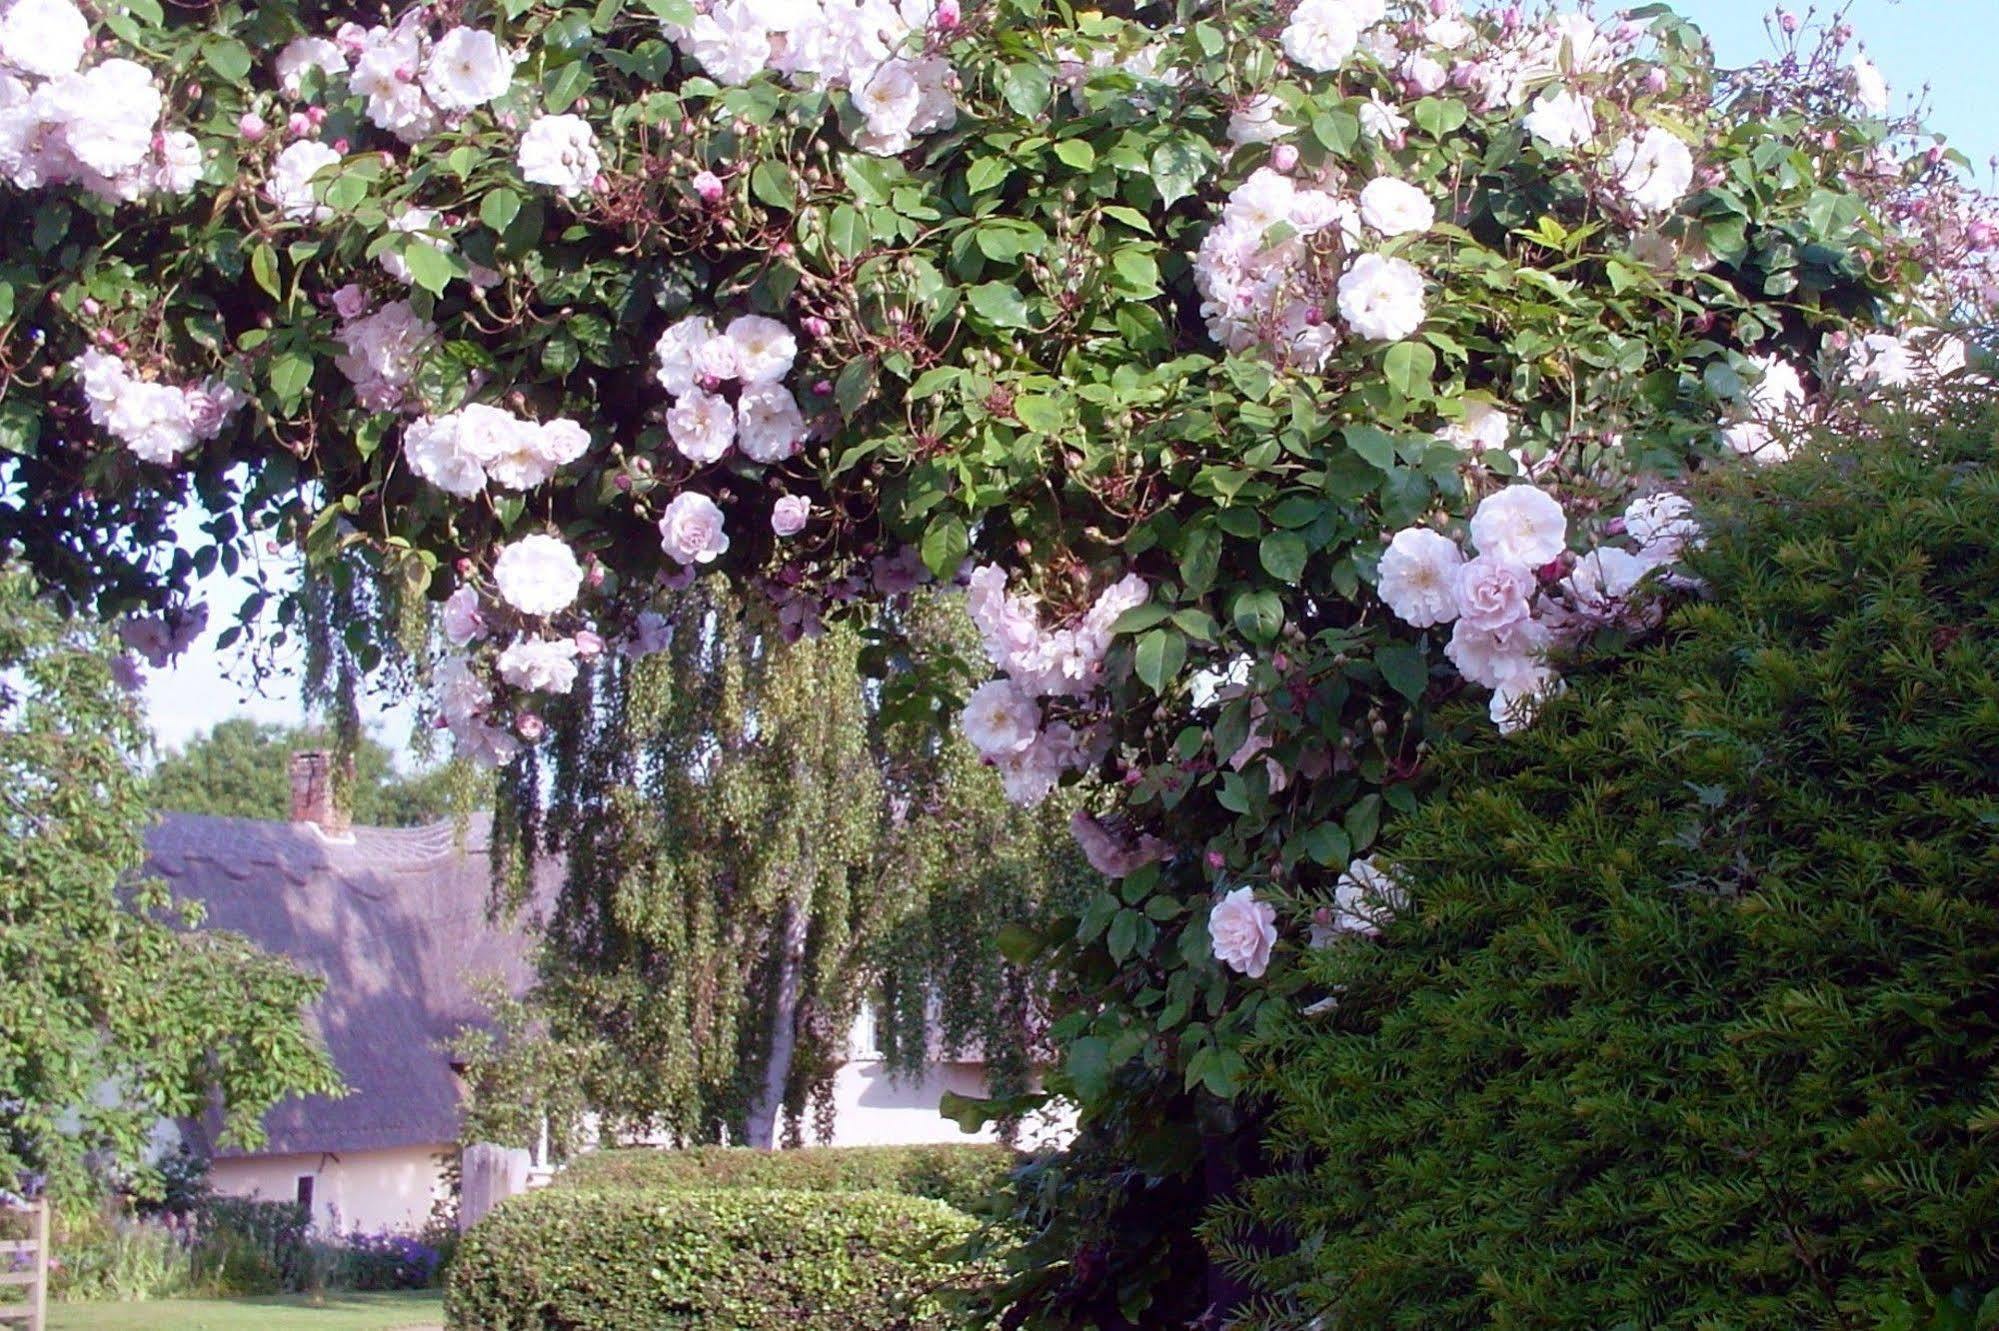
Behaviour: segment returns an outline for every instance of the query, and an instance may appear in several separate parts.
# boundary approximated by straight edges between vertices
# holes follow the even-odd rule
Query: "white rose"
[[[1853,82],[1856,101],[1862,110],[1870,116],[1880,117],[1887,114],[1891,105],[1889,89],[1879,69],[1863,54],[1854,60],[1849,71]]]
[[[1399,73],[1417,93],[1424,95],[1432,94],[1442,89],[1448,79],[1448,72],[1442,64],[1428,54],[1417,52],[1409,55],[1401,64]]]
[[[1231,112],[1226,132],[1229,141],[1238,146],[1279,141],[1290,132],[1290,127],[1277,117],[1284,108],[1280,100],[1270,94],[1261,94]]]
[[[1473,452],[1504,449],[1509,440],[1513,422],[1506,412],[1479,399],[1464,399],[1462,418],[1439,429],[1435,436],[1461,449]]]
[[[1668,491],[1633,498],[1622,515],[1626,531],[1647,552],[1656,552],[1657,558],[1673,558],[1686,546],[1699,541],[1699,525],[1694,517],[1692,504],[1682,496]]]
[[[478,594],[472,587],[459,587],[445,602],[441,612],[442,630],[447,640],[455,647],[464,648],[484,633],[486,628]]]
[[[1624,138],[1611,152],[1607,169],[1621,192],[1641,213],[1656,214],[1672,211],[1692,185],[1694,166],[1688,145],[1667,130],[1652,126],[1638,136]]]
[[[960,727],[967,739],[981,755],[988,758],[1024,751],[1035,742],[1041,730],[1042,716],[1037,703],[1010,679],[994,679],[972,691],[960,716]]]
[[[80,74],[65,75],[45,85],[35,93],[34,105],[44,120],[62,125],[64,145],[80,163],[107,178],[141,165],[150,154],[163,100],[148,69],[130,60],[113,57]]]
[[[1227,967],[1252,979],[1264,976],[1277,937],[1274,908],[1267,903],[1257,901],[1251,888],[1244,886],[1231,891],[1212,907],[1208,923],[1213,955]]]
[[[1551,635],[1546,625],[1532,618],[1518,621],[1499,630],[1481,630],[1460,621],[1455,624],[1451,638],[1446,645],[1446,656],[1466,679],[1490,688],[1519,673],[1539,668],[1551,642]]]
[[[525,181],[554,187],[563,196],[573,196],[588,191],[602,167],[594,135],[588,123],[577,115],[539,116],[524,134],[518,150],[517,163]]]
[[[1501,734],[1512,734],[1532,722],[1542,702],[1560,692],[1564,686],[1554,672],[1544,666],[1536,666],[1510,673],[1494,685],[1494,691],[1489,706],[1489,715]]]
[[[301,37],[288,44],[280,53],[275,64],[282,90],[289,96],[298,97],[302,92],[307,71],[318,69],[329,78],[346,75],[348,68],[346,57],[339,45],[329,39],[314,37]]]
[[[1532,570],[1552,562],[1566,547],[1567,519],[1558,501],[1532,485],[1516,485],[1499,490],[1481,502],[1470,522],[1470,535],[1479,553]]]
[[[1652,566],[1639,556],[1615,547],[1600,547],[1581,556],[1563,587],[1578,608],[1594,612],[1602,612],[1614,609],[1627,599]]]
[[[1359,108],[1358,116],[1363,131],[1376,138],[1398,145],[1406,133],[1410,122],[1397,107],[1381,101],[1378,95],[1370,93],[1370,99]]]
[[[1285,53],[1300,66],[1318,72],[1334,72],[1341,68],[1353,54],[1358,45],[1363,25],[1350,8],[1336,0],[1302,0],[1279,37]]]
[[[190,192],[199,183],[203,164],[203,156],[198,140],[185,131],[170,131],[159,136],[151,183],[154,188],[170,193],[179,194]]]
[[[675,497],[667,506],[658,524],[664,552],[684,566],[710,562],[730,548],[722,512],[712,499],[697,492],[685,492]]]
[[[124,382],[108,412],[107,429],[144,461],[166,466],[194,447],[197,442],[185,395],[179,388],[133,379]]]
[[[1381,177],[1371,181],[1362,190],[1359,197],[1361,215],[1366,224],[1381,234],[1390,237],[1427,231],[1435,221],[1434,205],[1422,190],[1403,181],[1390,177]]]
[[[785,460],[796,452],[806,433],[806,424],[793,395],[779,384],[767,383],[746,388],[741,392],[737,405],[737,443],[744,455],[759,463],[770,464]]]
[[[503,48],[492,33],[458,26],[437,40],[425,64],[421,79],[423,90],[437,107],[448,112],[468,110],[503,96],[510,86],[517,58]]]
[[[1417,628],[1448,622],[1458,616],[1455,582],[1457,571],[1465,559],[1457,544],[1436,531],[1412,526],[1396,533],[1379,562],[1378,591],[1384,603],[1402,620]]]
[[[1391,874],[1376,863],[1376,856],[1354,859],[1336,883],[1332,919],[1332,931],[1375,937],[1395,915],[1407,907],[1407,895]]]
[[[532,691],[565,694],[572,690],[578,674],[576,642],[569,638],[550,640],[519,638],[501,653],[496,662],[498,672],[504,681],[516,688]]]
[[[698,359],[700,349],[716,338],[713,322],[702,316],[688,316],[675,323],[663,333],[655,347],[655,357],[658,363],[656,377],[668,393],[677,397],[693,390],[702,372]]]
[[[776,500],[773,506],[771,525],[773,533],[780,538],[790,537],[803,529],[807,523],[810,511],[809,501],[803,497],[787,495]]]
[[[91,33],[89,23],[81,11],[67,0],[13,0],[0,14],[0,63],[26,74],[49,78],[75,73],[82,62]]]
[[[1455,571],[1454,586],[1460,620],[1475,629],[1493,631],[1505,628],[1528,617],[1535,584],[1533,576],[1520,566],[1488,554],[1464,563]]]
[[[697,388],[686,392],[666,414],[668,432],[678,452],[690,461],[700,464],[711,464],[724,456],[735,439],[736,423],[734,410],[726,399]]]
[[[583,570],[567,544],[554,536],[534,534],[519,539],[502,551],[495,563],[493,576],[502,599],[524,614],[543,617],[560,612],[573,604],[582,586]]]
[[[451,413],[435,419],[426,418],[411,422],[405,430],[403,450],[405,458],[415,474],[446,492],[462,498],[469,498],[483,492],[487,483],[486,471],[463,426],[463,413]]]
[[[1562,89],[1549,89],[1541,94],[1524,119],[1524,126],[1534,137],[1556,149],[1575,149],[1590,141],[1596,134],[1596,120],[1590,99],[1578,93]]]
[[[735,373],[749,385],[774,384],[791,370],[798,348],[793,334],[782,322],[762,316],[747,315],[731,320],[723,335],[733,344]]]
[[[325,220],[331,216],[331,209],[319,203],[312,179],[318,172],[341,161],[341,155],[330,146],[309,140],[299,140],[287,146],[274,160],[268,187],[271,198],[288,218],[296,220]]]
[[[1406,261],[1373,254],[1359,255],[1338,283],[1338,309],[1348,324],[1359,335],[1380,341],[1397,341],[1415,333],[1426,315],[1422,273]]]

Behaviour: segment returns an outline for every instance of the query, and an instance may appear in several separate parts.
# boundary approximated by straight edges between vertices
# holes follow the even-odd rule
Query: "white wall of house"
[[[213,1162],[210,1178],[214,1190],[225,1195],[285,1201],[297,1200],[301,1177],[312,1178],[313,1227],[323,1233],[419,1229],[429,1220],[434,1202],[445,1193],[440,1155],[457,1148],[447,1142],[432,1145],[320,1154],[275,1155],[219,1159]]]

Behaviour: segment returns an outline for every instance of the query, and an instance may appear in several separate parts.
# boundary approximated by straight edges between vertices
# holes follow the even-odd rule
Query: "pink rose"
[[[684,566],[711,562],[729,548],[722,512],[712,499],[699,493],[689,492],[676,496],[667,506],[658,524],[664,552]]]
[[[1527,618],[1530,613],[1530,599],[1535,588],[1533,574],[1489,554],[1463,563],[1454,574],[1454,588],[1460,616],[1470,627],[1488,631],[1501,629]]]
[[[1265,972],[1276,940],[1275,911],[1269,904],[1257,901],[1251,888],[1244,886],[1231,891],[1213,906],[1209,920],[1209,930],[1213,955],[1226,966],[1252,979],[1260,978]]]
[[[774,534],[781,538],[794,536],[806,525],[810,509],[809,503],[803,496],[786,496],[778,498],[773,506],[771,525]]]

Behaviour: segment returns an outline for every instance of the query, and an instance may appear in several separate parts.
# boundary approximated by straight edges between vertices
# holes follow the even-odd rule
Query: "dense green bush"
[[[654,1190],[751,1188],[822,1192],[884,1191],[937,1200],[967,1211],[979,1210],[1001,1187],[1020,1158],[1017,1152],[999,1145],[938,1145],[812,1148],[775,1152],[739,1148],[707,1147],[684,1150],[628,1149],[588,1153],[574,1159],[558,1178],[558,1186],[576,1189],[636,1188]]]
[[[1482,738],[1439,758],[1440,794],[1388,849],[1410,901],[1378,944],[1353,936],[1313,955],[1310,974],[1327,1000],[1264,1050],[1280,1105],[1276,1147],[1307,1163],[1213,1226],[1213,1236],[1274,1300],[1257,1324],[1364,1328],[1871,1328],[1881,1308],[1959,1289],[1990,1290],[1999,1276],[1999,474],[1991,417],[1957,429],[1892,428],[1886,441],[1734,477],[1708,496],[1709,547],[1694,563],[1712,594],[1673,613],[1657,642],[1615,668],[1572,672],[1570,692],[1521,735]],[[1286,1257],[1250,1255],[1274,1226],[1300,1242]]]
[[[973,1221],[939,1202],[879,1192],[837,1194],[744,1189],[652,1193],[627,1188],[592,1192],[554,1189],[512,1198],[467,1234],[447,1278],[446,1316],[459,1331],[864,1331],[942,1331],[955,1325],[935,1295],[967,1274],[944,1255],[971,1234]]]

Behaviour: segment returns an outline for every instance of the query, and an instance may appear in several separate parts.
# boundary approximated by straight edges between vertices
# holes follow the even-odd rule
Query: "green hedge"
[[[588,1153],[573,1160],[558,1178],[558,1187],[582,1189],[633,1188],[661,1191],[724,1188],[760,1188],[822,1192],[884,1191],[934,1199],[966,1211],[977,1211],[1001,1189],[1020,1156],[1002,1145],[946,1144],[878,1147],[827,1147],[771,1152],[742,1148],[706,1147],[686,1150],[626,1149]]]
[[[1262,1053],[1280,1106],[1273,1155],[1314,1161],[1307,1171],[1266,1181],[1210,1233],[1265,1286],[1332,1331],[1484,1329],[1810,1331],[1893,1325],[1872,1310],[1999,1282],[1999,451],[1992,418],[1963,429],[1931,429],[1725,481],[1708,499],[1709,548],[1695,561],[1709,594],[1677,611],[1643,651],[1569,674],[1570,690],[1517,736],[1484,736],[1437,755],[1437,793],[1387,848],[1412,902],[1377,943],[1349,939],[1307,958],[1318,1008]],[[1254,1257],[1274,1230],[1298,1240],[1290,1256]]]
[[[837,1194],[743,1189],[660,1193],[550,1189],[509,1199],[466,1235],[448,1275],[445,1317],[456,1331],[956,1331],[938,1296],[967,1276],[948,1254],[976,1228],[971,1219],[937,1201],[877,1192]]]

